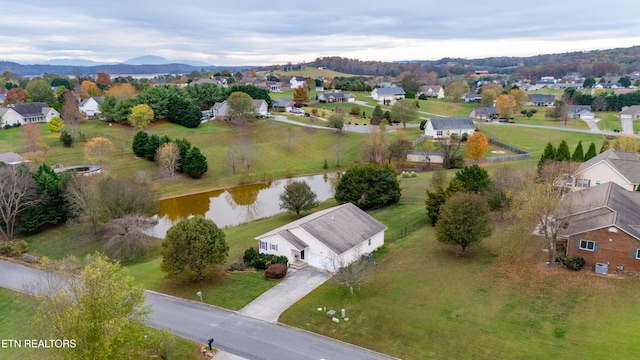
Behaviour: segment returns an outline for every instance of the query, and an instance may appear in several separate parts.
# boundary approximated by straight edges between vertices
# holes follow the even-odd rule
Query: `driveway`
[[[629,119],[621,119],[622,127],[622,133],[626,135],[634,135],[633,128],[633,120]]]
[[[307,266],[302,269],[289,272],[283,281],[272,288],[238,311],[238,313],[258,319],[270,322],[277,322],[279,317],[284,311],[329,279],[329,276],[322,270]]]

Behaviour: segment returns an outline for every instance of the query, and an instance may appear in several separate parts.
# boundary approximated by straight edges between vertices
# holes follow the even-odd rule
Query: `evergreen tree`
[[[583,162],[584,160],[584,154],[583,150],[582,143],[580,140],[571,158],[571,161],[576,162]]]
[[[144,154],[145,158],[151,161],[154,161],[156,153],[156,151],[163,143],[163,142],[159,136],[155,134],[151,134],[153,135],[149,136],[147,142],[145,146],[145,152]]]
[[[538,163],[538,168],[542,168],[541,167],[545,162],[550,160],[554,160],[556,156],[556,151],[554,147],[551,142],[548,142]]]
[[[470,166],[466,166],[460,171],[456,172],[455,179],[459,180],[462,184],[465,190],[469,192],[479,193],[488,187],[490,180],[488,172],[484,169],[480,167],[476,164]]]
[[[568,147],[568,145],[565,140],[562,140],[556,152],[555,156],[555,160],[558,161],[569,161],[571,160],[571,156],[570,151]]]
[[[206,157],[203,155],[198,147],[193,147],[188,150],[182,167],[184,173],[193,178],[200,178],[204,173],[208,171],[208,166]]]
[[[597,156],[595,144],[592,141],[587,151],[584,156],[584,161],[587,161],[596,156]]]
[[[23,234],[29,234],[37,232],[48,226],[54,225],[66,221],[69,213],[69,206],[65,196],[66,181],[69,177],[64,174],[58,174],[50,167],[43,162],[33,176],[40,201],[35,204],[28,207],[21,216],[19,231]]]
[[[133,154],[139,157],[145,157],[146,147],[149,137],[148,135],[145,131],[141,130],[136,133],[136,134],[133,139],[132,148]]]
[[[602,153],[611,148],[611,145],[608,139],[605,139],[599,153]]]

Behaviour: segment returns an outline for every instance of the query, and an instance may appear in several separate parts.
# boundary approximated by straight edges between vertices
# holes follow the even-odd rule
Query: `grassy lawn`
[[[346,77],[359,76],[361,75],[355,75],[339,72],[333,70],[327,69],[319,69],[315,67],[304,67],[300,70],[284,71],[274,71],[280,76],[288,76],[286,77],[301,76],[311,78],[313,79],[320,76],[327,78],[342,77]]]
[[[596,123],[600,130],[606,130],[610,131],[615,129],[622,130],[622,125],[620,120],[618,117],[618,113],[614,112],[597,112],[596,117],[602,119]]]
[[[420,106],[418,111],[443,115],[449,117],[468,117],[473,109],[482,106],[478,104],[459,102],[453,102],[446,98],[442,99],[417,100]]]
[[[521,127],[505,125],[489,124],[482,124],[481,129],[486,135],[521,149],[532,153],[532,158],[537,162],[541,155],[544,148],[549,140],[556,148],[562,140],[567,141],[570,150],[572,153],[577,145],[578,141],[582,141],[584,149],[588,149],[589,143],[594,142],[598,150],[600,148],[604,139],[603,135],[586,133]]]
[[[634,134],[640,134],[640,121],[636,120],[637,121],[633,121],[633,128]]]
[[[629,341],[640,328],[640,315],[636,310],[640,294],[635,290],[640,283],[638,279],[608,279],[595,276],[587,270],[577,273],[561,269],[549,270],[543,265],[545,254],[539,251],[543,245],[535,240],[529,243],[521,261],[500,256],[507,243],[500,230],[481,247],[473,249],[469,256],[459,256],[457,250],[437,244],[431,225],[424,225],[404,238],[388,237],[383,251],[376,255],[378,269],[369,283],[352,297],[344,287],[328,282],[288,310],[280,318],[281,322],[406,359],[435,359],[468,358],[488,359],[503,358],[533,359],[555,357],[559,358],[632,357],[640,350],[640,343]],[[387,225],[391,233],[408,223],[425,217],[423,203],[411,199],[424,191],[428,177],[402,179],[403,190],[410,196],[399,204],[372,214]],[[318,311],[318,307],[345,311],[350,321],[334,324]]]
[[[551,126],[560,128],[564,128],[581,129],[587,130],[590,128],[585,121],[578,119],[568,119],[566,126],[564,121],[545,117],[544,108],[537,108],[538,112],[534,114],[531,118],[527,118],[527,117],[521,114],[516,114],[513,120],[517,123],[533,125]]]
[[[36,334],[37,330],[33,329],[31,322],[28,321],[36,310],[36,303],[23,294],[0,288],[0,325],[0,339],[30,339],[37,338]],[[172,346],[168,346],[170,359],[200,359],[201,357],[199,345],[185,339],[175,336],[171,336]],[[0,348],[0,359],[42,359],[44,353],[35,349],[15,348]],[[148,332],[153,333],[158,331],[150,328]]]

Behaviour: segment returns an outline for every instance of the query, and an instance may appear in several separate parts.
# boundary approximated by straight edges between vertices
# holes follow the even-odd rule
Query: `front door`
[[[305,258],[305,250],[301,250],[300,255],[301,260],[304,260]]]

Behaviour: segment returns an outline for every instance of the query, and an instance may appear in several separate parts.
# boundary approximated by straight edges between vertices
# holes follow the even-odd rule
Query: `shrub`
[[[271,265],[266,269],[265,273],[265,277],[268,279],[278,279],[283,278],[286,276],[287,272],[287,266],[284,264],[280,263],[276,263]]]
[[[274,264],[279,263],[285,264],[285,267],[288,263],[288,260],[286,256],[278,256],[271,254],[260,254],[256,253],[252,260],[247,264],[252,267],[253,267],[257,270],[263,270],[267,269],[270,265]]]
[[[255,248],[251,247],[247,249],[246,249],[243,256],[243,260],[245,264],[251,264],[253,260],[258,254],[257,250]]]
[[[576,271],[580,271],[585,264],[585,261],[583,257],[575,257],[559,256],[557,259],[561,264],[569,269]]]
[[[21,255],[27,251],[28,245],[24,240],[16,240],[13,241],[0,242],[0,255],[10,257],[15,257]]]
[[[71,147],[74,141],[73,137],[65,130],[62,130],[59,139],[63,144],[64,147]]]
[[[242,261],[237,261],[233,263],[232,263],[226,270],[230,272],[238,271],[242,271],[246,270],[246,266],[244,262]]]

